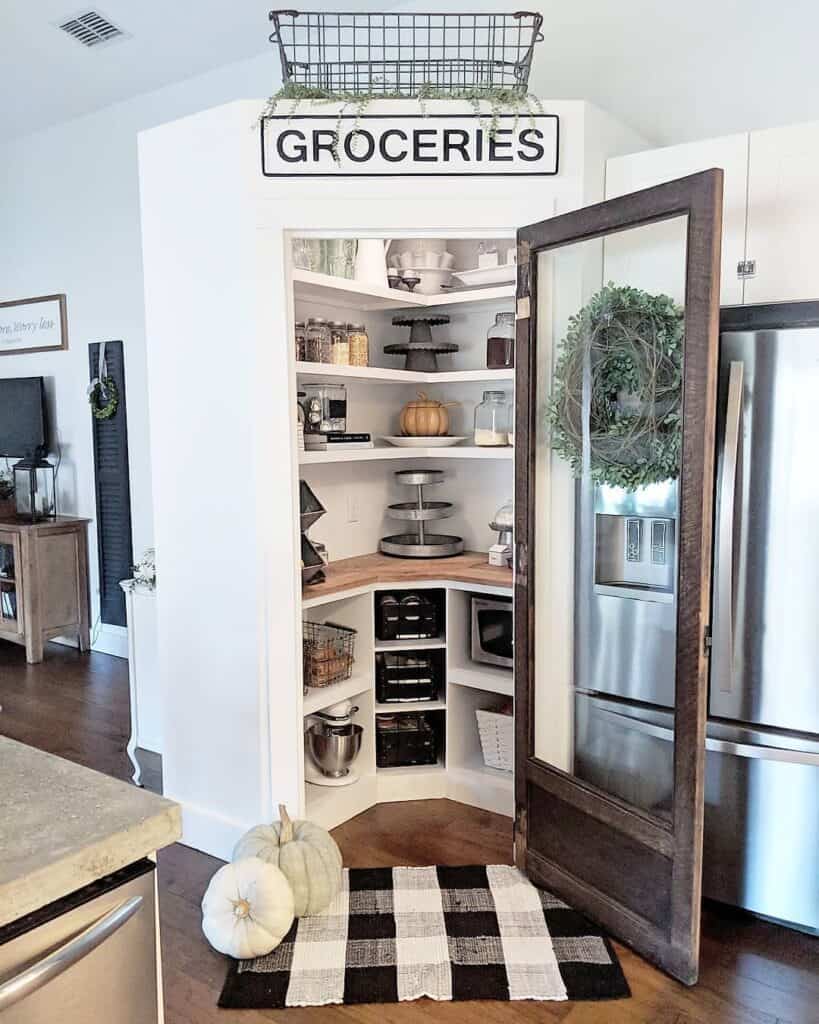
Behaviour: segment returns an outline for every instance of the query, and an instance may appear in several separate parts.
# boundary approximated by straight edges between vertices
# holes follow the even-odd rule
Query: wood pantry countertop
[[[451,581],[479,586],[489,586],[511,590],[513,583],[512,569],[487,565],[487,553],[469,551],[455,556],[430,559],[405,559],[376,553],[333,561],[326,568],[326,580],[321,583],[303,586],[303,600],[310,600],[378,584],[411,584],[423,581]]]

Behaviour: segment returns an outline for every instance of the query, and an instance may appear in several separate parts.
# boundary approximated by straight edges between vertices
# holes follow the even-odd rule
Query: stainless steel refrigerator
[[[704,895],[812,931],[819,931],[819,302],[724,309],[720,337],[715,532],[703,879]],[[576,572],[579,597],[575,630],[575,774],[661,817],[671,815],[677,536],[677,484],[672,482],[629,492],[603,486],[579,486]]]

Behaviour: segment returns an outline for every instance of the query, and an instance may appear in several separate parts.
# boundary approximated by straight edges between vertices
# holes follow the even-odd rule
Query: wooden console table
[[[28,663],[42,662],[44,642],[57,636],[77,636],[81,652],[90,649],[87,526],[89,519],[60,516],[34,523],[15,517],[0,517],[0,638],[24,645]]]

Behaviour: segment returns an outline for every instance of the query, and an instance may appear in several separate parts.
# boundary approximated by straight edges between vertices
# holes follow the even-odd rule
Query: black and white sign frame
[[[335,131],[339,121],[359,121],[359,130],[368,131],[367,122],[378,121],[389,122],[388,133],[411,131],[406,122],[424,121],[434,126],[444,120],[453,122],[452,130],[465,131],[467,125],[474,130],[475,125],[487,136],[484,126],[487,119],[471,112],[464,113],[395,115],[385,114],[346,114],[339,118],[338,114],[287,114],[266,116],[260,123],[261,168],[263,176],[270,178],[323,178],[346,177],[356,178],[429,177],[549,177],[559,174],[560,140],[560,120],[558,114],[521,112],[497,114],[498,121],[510,123],[508,128],[503,126],[498,130],[505,135],[513,130],[513,125],[521,133],[537,131],[543,141],[541,158],[542,164],[536,169],[528,169],[524,159],[516,162],[516,170],[508,167],[509,157],[495,157],[499,166],[508,165],[504,170],[488,167],[485,159],[480,170],[414,170],[422,160],[408,159],[403,169],[392,171],[369,170],[362,165],[366,160],[348,159],[347,154],[342,154],[339,162],[320,170],[298,169],[294,166],[285,170],[272,169],[274,165],[281,167],[281,158],[271,161],[268,154],[269,136],[266,126],[272,122],[286,124],[285,132],[301,132],[303,143],[307,141],[302,128],[312,127],[305,122],[324,122],[324,135]],[[511,144],[504,141],[490,143],[496,149]],[[321,151],[328,153],[329,141],[321,143]],[[422,148],[429,148],[430,143],[425,142]],[[424,161],[435,159],[425,155]]]

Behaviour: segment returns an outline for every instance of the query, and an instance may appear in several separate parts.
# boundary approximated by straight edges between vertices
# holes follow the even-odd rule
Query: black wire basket
[[[278,46],[284,83],[332,93],[415,96],[426,90],[436,93],[469,91],[479,95],[500,89],[526,94],[535,42],[541,41],[542,14],[529,12],[485,14],[410,13],[372,14],[274,10],[268,15],[275,28],[269,39]]]

